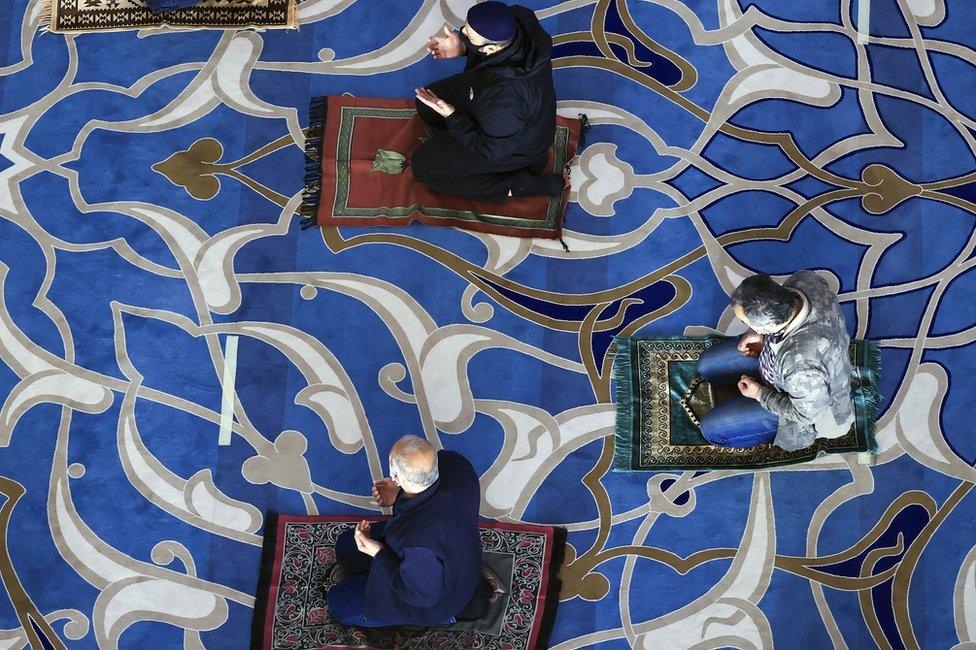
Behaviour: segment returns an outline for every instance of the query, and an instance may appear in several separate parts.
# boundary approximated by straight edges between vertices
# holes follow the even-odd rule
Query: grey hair
[[[788,321],[793,311],[795,304],[795,295],[789,290],[776,283],[768,274],[758,274],[745,279],[731,295],[732,304],[740,307],[749,321],[754,324],[762,326],[771,325],[780,325]]]
[[[391,451],[390,458],[391,471],[395,471],[401,480],[408,482],[414,487],[425,489],[434,483],[439,477],[439,473],[436,452],[428,441],[413,435],[407,435],[397,441]],[[432,455],[433,461],[431,467],[425,470],[414,467],[409,463],[409,458],[424,455]]]

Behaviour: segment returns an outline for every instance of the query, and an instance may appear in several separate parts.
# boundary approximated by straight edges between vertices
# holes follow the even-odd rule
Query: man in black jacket
[[[465,25],[455,33],[444,27],[444,34],[430,37],[428,50],[438,59],[467,56],[463,72],[416,90],[417,110],[422,119],[433,128],[446,130],[434,135],[414,152],[411,163],[413,176],[432,188],[446,193],[501,202],[508,196],[560,195],[568,184],[568,174],[543,174],[555,134],[556,105],[551,62],[552,38],[544,30],[533,12],[523,7],[490,1],[474,5],[468,12]]]
[[[391,477],[374,482],[373,497],[378,506],[393,507],[394,513],[388,520],[371,523],[363,520],[355,529],[338,536],[335,555],[349,575],[327,593],[329,610],[343,624],[367,627],[406,625],[433,626],[454,623],[454,617],[469,607],[481,577],[482,547],[478,525],[480,494],[478,476],[469,462],[457,453],[446,451],[436,452],[428,442],[415,436],[405,436],[396,443],[390,453]]]

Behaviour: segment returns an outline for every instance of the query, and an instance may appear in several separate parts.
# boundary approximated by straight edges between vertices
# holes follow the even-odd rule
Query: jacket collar
[[[419,509],[429,502],[439,490],[440,482],[440,477],[437,480],[422,492],[409,499],[404,498],[402,492],[398,495],[395,507],[395,515],[408,514]]]
[[[789,325],[782,333],[781,338],[785,339],[802,326],[809,316],[810,312],[810,302],[802,292],[796,289],[790,288],[801,300],[801,306],[797,315]]]

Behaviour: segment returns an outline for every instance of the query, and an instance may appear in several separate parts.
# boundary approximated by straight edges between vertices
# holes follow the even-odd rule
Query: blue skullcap
[[[516,23],[511,7],[502,2],[494,1],[488,1],[474,5],[468,12],[466,22],[476,32],[488,40],[499,42],[505,41],[514,37],[516,32]]]

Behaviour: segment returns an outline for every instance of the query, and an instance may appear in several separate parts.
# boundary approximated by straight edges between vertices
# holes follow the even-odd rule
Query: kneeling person
[[[478,3],[469,10],[465,23],[457,33],[447,30],[429,39],[428,50],[438,59],[466,56],[466,65],[461,73],[416,90],[416,104],[419,115],[430,126],[439,131],[412,153],[411,168],[414,177],[435,190],[451,194],[500,202],[507,196],[560,195],[568,184],[568,172],[543,174],[556,130],[556,104],[551,61],[552,40],[531,10],[494,1]]]
[[[848,432],[855,417],[850,384],[852,369],[849,357],[850,338],[837,298],[822,278],[812,271],[799,271],[788,278],[781,286],[764,273],[745,279],[730,297],[736,316],[751,328],[740,339],[714,345],[704,352],[698,362],[699,375],[710,382],[737,384],[741,395],[720,404],[702,418],[701,432],[710,443],[723,446],[741,447],[770,442],[788,451],[806,448],[818,437],[840,437]]]
[[[478,477],[470,463],[456,452],[436,451],[428,442],[415,436],[405,436],[394,445],[389,458],[391,476],[375,483],[373,489],[374,500],[383,507],[393,506],[394,514],[388,520],[371,523],[365,521],[340,536],[336,544],[336,557],[350,575],[329,590],[328,608],[340,622],[349,625],[376,627],[403,625],[434,626],[453,623],[455,616],[465,608],[474,595],[481,576],[482,548],[478,524],[480,493]]]

